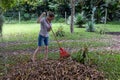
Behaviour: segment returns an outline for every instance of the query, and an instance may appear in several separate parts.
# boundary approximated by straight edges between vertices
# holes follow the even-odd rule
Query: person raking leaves
[[[36,50],[34,52],[32,57],[32,61],[35,62],[36,61],[36,57],[37,53],[41,50],[42,45],[43,47],[43,42],[45,46],[45,50],[44,59],[47,60],[48,58],[48,52],[49,38],[49,32],[51,31],[52,27],[51,21],[54,19],[54,13],[50,11],[48,11],[46,16],[46,12],[43,12],[39,17],[37,21],[37,23],[40,23],[40,27],[41,27],[38,38],[38,46]]]

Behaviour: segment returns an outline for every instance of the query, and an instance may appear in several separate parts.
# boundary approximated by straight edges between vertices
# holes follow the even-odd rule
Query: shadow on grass
[[[106,34],[113,35],[120,35],[120,32],[106,32]]]

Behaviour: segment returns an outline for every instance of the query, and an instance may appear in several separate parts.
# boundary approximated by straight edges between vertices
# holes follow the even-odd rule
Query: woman
[[[54,12],[53,14],[50,10],[48,13],[47,11],[47,17],[45,12],[44,12],[41,14],[37,21],[37,23],[38,23],[42,24],[40,25],[41,29],[39,33],[38,42],[38,46],[33,55],[33,58],[32,59],[34,63],[36,59],[36,54],[41,50],[41,46],[43,46],[42,42],[43,43],[44,41],[45,47],[45,51],[44,58],[45,60],[48,59],[48,51],[49,37],[49,33],[52,27],[51,24],[51,22],[54,18]]]

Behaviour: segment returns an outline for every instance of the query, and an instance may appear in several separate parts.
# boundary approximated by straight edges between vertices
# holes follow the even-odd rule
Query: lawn
[[[98,31],[96,32],[87,32],[86,33],[85,28],[76,28],[76,26],[75,24],[74,32],[72,35],[70,32],[69,25],[62,23],[53,23],[53,29],[55,33],[58,29],[58,28],[62,27],[64,32],[65,32],[65,36],[63,37],[57,37],[59,40],[62,47],[63,47],[73,56],[82,48],[83,48],[86,44],[89,50],[88,53],[88,57],[89,61],[87,63],[91,65],[96,65],[98,69],[99,70],[105,73],[107,79],[108,78],[110,80],[116,80],[120,79],[119,73],[120,75],[120,68],[119,70],[120,62],[119,64],[120,58],[119,52],[109,50],[109,51],[104,49],[104,47],[107,47],[112,45],[111,37],[113,36],[109,35],[103,34],[99,34],[100,29],[112,32],[120,32],[120,24],[118,23],[119,24],[110,23],[105,25],[101,24],[97,24],[96,27]],[[0,46],[2,45],[4,46],[0,48],[0,51],[5,53],[17,51],[21,50],[24,51],[28,50],[28,49],[33,52],[37,45],[37,39],[39,32],[39,28],[40,30],[39,24],[33,23],[29,24],[5,24],[3,28],[3,39],[0,39]],[[24,56],[20,54],[21,55],[16,55],[8,56],[7,63],[7,64],[12,65],[13,65],[19,62],[28,62],[26,61],[30,58],[31,54],[30,55],[28,54],[24,55]],[[58,51],[55,51],[58,49],[52,33],[51,31],[50,33],[50,42],[49,49],[50,51],[49,58],[56,59],[59,57]],[[42,55],[44,54],[40,54],[39,53],[38,58],[42,58]],[[4,67],[1,66],[0,69],[2,70]],[[97,50],[95,49],[98,48]],[[56,52],[56,56],[55,54]],[[1,63],[2,65],[2,62]],[[2,76],[2,73],[1,74]]]
[[[33,47],[34,46],[35,47],[37,43],[37,39],[39,32],[39,28],[40,30],[39,24],[33,23],[35,24],[5,24],[3,30],[3,42],[9,42],[13,43],[11,42],[15,43],[22,42],[27,43],[32,42],[29,44],[21,44],[14,46],[10,47],[10,50],[13,50],[11,49],[12,47],[14,51],[14,49],[19,49],[24,48],[24,49],[29,47]],[[74,46],[78,45],[78,46],[80,45],[81,46],[85,44],[86,43],[95,47],[98,46],[104,46],[109,45],[109,44],[101,42],[96,41],[102,39],[100,38],[105,38],[104,35],[101,35],[97,33],[98,34],[94,33],[87,32],[86,33],[85,28],[76,28],[75,27],[74,32],[72,35],[70,32],[69,25],[61,23],[54,23],[53,25],[53,29],[55,33],[58,29],[58,28],[63,27],[63,31],[65,32],[65,36],[63,37],[59,37],[57,38],[61,41],[62,40],[67,40],[65,41],[69,40],[69,43],[68,45],[67,43],[63,41],[61,44],[65,44],[62,46],[69,46],[69,47],[73,45],[76,45]],[[54,38],[52,32],[50,32],[50,39],[51,43],[49,44],[55,45],[57,43],[52,43],[54,40]],[[73,43],[70,42],[72,40],[79,40],[76,42],[73,41]],[[102,25],[98,25],[96,26],[100,26]],[[24,46],[25,47],[23,47],[20,46]],[[8,47],[9,49],[9,44]],[[21,48],[20,48],[18,47],[22,47]],[[31,44],[32,46],[30,46]],[[7,47],[6,48],[7,50]],[[14,48],[15,47],[17,48]]]
[[[37,37],[39,32],[39,24],[34,23],[32,24],[5,24],[3,29],[4,41],[19,41],[17,40],[23,41],[32,40],[36,40]],[[56,31],[59,27],[63,27],[63,29],[66,33],[66,37],[67,35],[66,39],[74,39],[89,38],[100,37],[97,33],[97,35],[94,33],[85,32],[85,28],[75,28],[74,30],[74,34],[70,34],[70,32],[69,25],[68,25],[61,23],[54,23],[53,26],[53,30]],[[107,25],[99,24],[100,25],[96,25],[96,27],[100,27],[104,29],[105,28],[110,31],[120,31],[119,24],[115,25],[117,24],[114,25],[108,24]],[[49,34],[52,35],[52,33]]]
[[[22,41],[30,41],[37,40],[37,37],[40,29],[39,24],[34,23],[32,24],[5,24],[3,29],[4,41],[19,41],[17,40]],[[69,25],[62,23],[54,23],[53,26],[53,30],[56,32],[60,26],[61,27],[62,27],[66,34],[67,35],[63,38],[67,40],[69,39],[70,40],[88,39],[89,37],[89,39],[94,38],[100,38],[104,36],[102,35],[101,35],[94,33],[87,32],[86,33],[85,28],[76,28],[76,25],[74,31],[74,32],[75,33],[71,34],[70,33]],[[97,24],[99,25],[96,25],[96,27],[100,27],[104,29],[105,28],[107,28],[107,30],[112,31],[120,31],[119,27],[120,27],[119,23],[118,25],[113,25],[109,24],[105,25],[101,24]],[[53,40],[54,39],[51,31],[50,34],[51,38],[49,39]]]

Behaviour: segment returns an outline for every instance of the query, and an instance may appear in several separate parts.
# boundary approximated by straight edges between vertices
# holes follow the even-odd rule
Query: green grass
[[[120,32],[120,23],[115,23],[117,24],[113,23],[108,23],[110,24],[100,24],[96,26],[104,28],[106,29],[110,32]]]
[[[120,54],[114,54],[113,52],[114,55],[107,53],[103,53],[105,54],[101,54],[97,55],[97,58],[94,57],[94,59],[98,60],[94,63],[96,63],[98,67],[98,70],[103,71],[105,74],[107,79],[108,77],[108,80],[119,80],[120,78],[120,67],[119,69],[120,63],[119,64],[120,58]]]
[[[40,26],[39,24],[34,23],[32,24],[5,24],[3,28],[3,37],[3,41],[2,40],[2,39],[0,39],[2,43],[3,42],[9,42],[7,43],[11,42],[15,42],[17,45],[15,45],[9,46],[9,45],[3,49],[4,48],[0,48],[0,50],[14,51],[15,50],[24,50],[28,48],[32,48],[32,49],[36,47],[38,34],[39,34]],[[54,23],[53,25],[53,29],[55,33],[59,27],[62,26],[64,31],[65,31],[65,37],[58,37],[58,40],[79,40],[79,42],[75,42],[73,45],[73,42],[68,42],[66,44],[66,42],[61,43],[63,47],[64,46],[70,47],[71,46],[76,47],[80,47],[85,44],[87,43],[88,45],[92,45],[92,47],[97,47],[109,45],[108,43],[100,42],[99,43],[99,39],[105,38],[105,35],[101,35],[97,33],[93,33],[87,32],[86,33],[85,28],[76,28],[76,25],[74,31],[74,32],[72,35],[70,32],[69,25],[62,23]],[[57,46],[55,42],[53,43],[51,42],[55,40],[55,39],[51,31],[50,34],[50,44]],[[23,42],[22,44],[17,44],[18,42]],[[98,41],[93,40],[95,39],[98,39]],[[69,45],[67,44],[68,43],[69,43]],[[23,44],[24,43],[26,44]]]
[[[33,24],[5,24],[3,28],[3,42],[1,38],[0,41],[0,43],[4,42],[8,43],[11,42],[15,42],[15,44],[0,48],[0,51],[4,52],[5,51],[9,52],[10,51],[23,50],[27,50],[28,48],[34,50],[37,46],[37,38],[39,33],[40,27],[40,25],[35,23],[31,23]],[[73,49],[81,49],[86,43],[88,46],[88,48],[94,47],[94,48],[98,47],[102,47],[109,46],[110,44],[109,42],[105,41],[100,41],[100,39],[108,39],[112,36],[104,35],[104,34],[102,35],[98,33],[88,32],[85,31],[85,28],[76,28],[76,26],[75,26],[73,35],[70,32],[69,25],[62,23],[53,23],[53,30],[56,32],[58,28],[62,25],[63,28],[65,32],[65,37],[57,37],[59,41],[60,40],[66,40],[60,43],[62,47]],[[120,62],[120,58],[119,51],[118,54],[114,54],[118,52],[104,51],[98,51],[94,52],[90,52],[89,55],[90,60],[91,58],[91,63],[97,65],[98,69],[98,70],[103,71],[108,79],[109,80],[116,80],[120,79],[120,70],[119,66],[120,66],[119,60]],[[22,63],[23,62],[25,63],[30,59],[31,55],[25,55],[19,54],[21,55],[12,55],[8,56],[7,63],[8,64],[12,65],[10,67],[20,62]],[[96,27],[106,28],[108,31],[115,32],[120,32],[120,23],[110,23],[105,25],[101,24],[97,24]],[[49,50],[56,49],[57,45],[55,40],[54,42],[54,37],[51,31],[50,33],[50,41]],[[59,53],[57,53],[51,52],[53,53],[49,53],[49,58],[51,59],[55,59],[59,58]],[[38,59],[39,59],[43,58],[43,54],[38,54]],[[4,66],[0,66],[0,71],[3,72],[4,70]],[[0,59],[0,64],[3,64],[2,59],[1,61]],[[20,42],[22,43],[18,44],[16,44]],[[1,73],[0,73],[1,76],[3,74]],[[72,55],[74,55],[73,53]],[[0,58],[1,59],[1,56]]]
[[[3,49],[4,48],[0,48],[0,50],[14,51],[15,50],[24,50],[28,48],[32,48],[32,49],[36,47],[38,34],[39,34],[40,26],[39,24],[33,23],[31,24],[5,24],[3,28],[3,41],[0,38],[0,42],[15,42],[17,45],[15,45],[9,46],[9,45]],[[62,44],[62,46],[68,47],[72,46],[73,47],[81,47],[85,44],[87,44],[91,46],[92,47],[100,47],[110,45],[109,42],[101,42],[98,40],[103,39],[109,37],[109,36],[98,34],[100,33],[87,32],[86,33],[85,28],[76,28],[76,27],[75,25],[74,32],[72,35],[70,32],[69,25],[62,23],[53,23],[53,29],[55,33],[59,27],[62,26],[64,31],[65,31],[65,37],[58,37],[57,36],[58,40],[79,40],[79,42],[64,42],[64,41],[60,44]],[[51,42],[55,40],[53,35],[51,31],[50,33],[50,46],[51,44],[57,46],[55,42],[53,43]],[[117,31],[118,25],[116,26],[112,26],[109,24],[107,24],[107,28],[109,29]],[[98,24],[95,26],[102,26],[102,24]],[[22,44],[17,44],[18,42],[23,42]],[[112,27],[115,29],[111,29]]]
[[[88,65],[92,65],[97,66],[97,69],[105,74],[105,78],[108,80],[119,80],[120,78],[120,67],[119,69],[120,63],[119,64],[120,58],[120,54],[115,54],[107,51],[103,52],[95,51],[97,52],[88,52],[87,55],[87,59],[85,59],[85,64]],[[79,60],[81,59],[77,57],[77,53],[75,53],[75,54],[71,56],[75,59],[76,56],[77,60]]]
[[[88,42],[90,41],[85,42],[81,41],[82,42],[66,42],[68,43],[65,42],[61,43],[61,46],[67,48],[80,48],[86,44],[92,47],[100,47],[104,46],[104,47],[108,45],[110,43],[106,43],[106,44],[102,42]],[[32,43],[25,44],[21,44],[8,46],[4,48],[5,47],[1,48],[0,47],[0,51],[10,51],[23,50],[27,50],[28,48],[31,49],[35,49],[37,47],[37,43],[36,42],[32,42]],[[52,50],[54,48],[58,47],[57,43],[55,42],[51,42],[49,46],[49,49]]]
[[[5,24],[3,28],[3,34],[4,38],[3,36],[4,41],[8,42],[9,41],[30,41],[37,40],[37,37],[40,29],[39,24],[34,23],[32,24]],[[54,23],[53,25],[53,29],[56,33],[56,31],[62,24],[62,26],[65,32],[66,37],[63,38],[67,40],[69,39],[73,40],[87,38],[91,39],[92,38],[97,38],[95,37],[99,38],[103,37],[99,34],[87,32],[86,33],[85,28],[76,28],[75,27],[74,32],[75,33],[71,34],[70,33],[69,25],[68,25],[61,23]],[[119,28],[120,26],[118,25],[109,25],[109,24],[105,26],[111,31],[120,31]],[[54,39],[51,31],[50,34],[52,41]],[[96,26],[103,26],[100,24],[98,25]],[[62,39],[61,37],[60,39]]]

